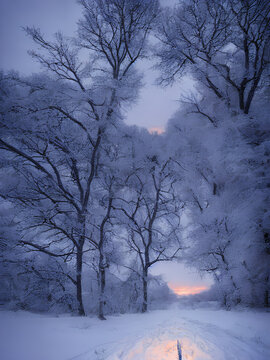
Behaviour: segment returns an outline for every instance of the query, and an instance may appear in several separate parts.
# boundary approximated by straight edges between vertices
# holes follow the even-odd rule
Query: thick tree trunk
[[[244,90],[245,90],[244,88],[240,88],[239,93],[239,106],[241,110],[244,110],[245,106],[244,97]]]
[[[143,272],[143,296],[142,313],[143,313],[147,312],[148,308],[148,269],[144,269]]]
[[[82,257],[83,253],[82,248],[78,248],[77,251],[76,262],[77,260],[76,269],[76,280],[77,300],[78,314],[81,316],[85,316],[85,314],[82,297]]]

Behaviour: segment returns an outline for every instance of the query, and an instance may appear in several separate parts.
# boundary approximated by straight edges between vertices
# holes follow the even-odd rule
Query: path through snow
[[[178,338],[182,346],[183,360],[270,360],[270,313],[261,312],[237,311],[228,312],[221,310],[190,310],[172,309],[161,311],[154,311],[147,314],[132,314],[117,316],[110,316],[107,321],[102,322],[94,318],[83,318],[63,316],[56,317],[18,312],[0,312],[0,356],[2,360],[177,360],[177,350],[176,345]]]

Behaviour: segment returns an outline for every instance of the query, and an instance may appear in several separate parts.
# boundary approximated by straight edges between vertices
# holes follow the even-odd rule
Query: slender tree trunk
[[[264,295],[264,305],[265,307],[269,307],[269,291],[270,290],[266,289]]]
[[[105,301],[104,297],[106,281],[106,275],[104,265],[104,259],[103,254],[100,254],[99,269],[99,312],[98,316],[100,320],[106,320],[106,318],[104,316],[104,309]]]
[[[145,268],[143,270],[143,296],[142,313],[143,313],[147,312],[148,308],[148,270],[149,269]]]
[[[85,316],[85,314],[82,297],[82,256],[83,254],[82,247],[79,247],[77,250],[76,260],[77,262],[76,271],[76,284],[77,296],[77,300],[78,314],[81,316]]]
[[[86,220],[84,215],[80,213],[79,215],[78,213],[78,221],[79,227],[78,229],[79,233],[79,237],[77,245],[76,264],[76,275],[77,297],[77,302],[78,314],[81,316],[85,316],[84,305],[83,307],[82,290],[82,274],[83,254],[83,250],[85,239],[85,226]]]
[[[266,279],[266,286],[264,294],[264,305],[265,307],[269,307],[269,276],[267,276]]]
[[[99,312],[98,317],[102,320],[107,320],[104,316],[104,309],[105,301],[104,294],[105,296],[106,275],[105,270],[108,266],[106,262],[106,257],[104,256],[104,252],[105,230],[105,226],[110,217],[110,213],[112,208],[112,202],[113,200],[111,195],[110,195],[106,214],[102,221],[100,228],[99,250],[99,275],[98,273],[99,279],[98,278],[99,284]]]

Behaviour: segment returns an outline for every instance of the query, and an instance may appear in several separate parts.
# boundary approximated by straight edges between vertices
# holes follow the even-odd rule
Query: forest
[[[52,313],[93,314],[103,321],[111,314],[146,312],[172,302],[176,298],[164,280],[151,274],[152,267],[159,262],[179,261],[196,268],[200,274],[210,274],[215,284],[203,296],[208,300],[214,300],[227,310],[240,306],[258,308],[269,307],[270,205],[270,6],[269,0],[180,0],[174,8],[161,6],[157,0],[79,0],[81,15],[73,39],[59,32],[52,39],[40,29],[31,26],[24,28],[25,34],[33,40],[33,49],[29,53],[41,67],[41,71],[25,77],[15,71],[1,71],[0,76],[0,205],[0,303],[5,309]],[[145,128],[125,124],[125,113],[138,99],[144,80],[137,64],[150,57],[159,73],[158,84],[163,87],[180,82],[182,77],[188,75],[195,83],[193,92],[181,97],[178,110],[169,120],[163,134],[151,133]]]

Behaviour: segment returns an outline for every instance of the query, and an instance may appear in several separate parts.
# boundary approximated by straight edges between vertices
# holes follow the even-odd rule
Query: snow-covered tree
[[[269,156],[269,143],[267,113],[269,109],[269,97],[267,93],[269,65],[269,37],[270,33],[269,14],[269,1],[201,1],[192,0],[181,3],[173,11],[164,12],[162,21],[158,27],[157,32],[161,42],[158,46],[157,52],[163,72],[163,80],[171,81],[182,75],[187,70],[197,84],[196,93],[185,98],[181,106],[181,111],[175,115],[168,128],[168,143],[172,144],[173,152],[185,169],[185,187],[182,191],[189,206],[187,213],[189,218],[190,258],[199,269],[214,274],[220,294],[220,300],[228,307],[241,302],[250,305],[267,305],[269,294],[268,246],[269,222],[269,189],[267,184]]]
[[[148,305],[148,292],[149,270],[155,263],[163,261],[170,261],[176,258],[181,248],[180,236],[181,228],[180,220],[183,203],[176,194],[177,180],[174,176],[174,165],[173,160],[166,156],[165,145],[158,136],[145,133],[140,138],[132,137],[129,150],[131,154],[127,153],[131,159],[131,164],[126,170],[126,175],[123,188],[118,197],[114,209],[118,211],[119,216],[121,216],[120,220],[125,226],[125,231],[124,236],[130,252],[130,258],[136,258],[135,268],[129,265],[140,276],[142,283],[142,312],[146,312]],[[163,143],[163,152],[158,148]]]
[[[270,23],[269,19],[270,5],[268,1],[247,0],[243,1],[231,0],[189,0],[184,2],[179,2],[178,6],[171,10],[167,9],[163,12],[157,35],[160,40],[160,45],[158,45],[157,54],[160,60],[160,65],[164,72],[163,80],[170,81],[185,71],[189,72],[207,88],[213,92],[217,98],[235,104],[238,100],[238,105],[247,115],[255,95],[259,91],[263,76],[269,68]]]
[[[26,78],[10,75],[1,77],[1,122],[2,134],[0,142],[4,157],[7,157],[21,186],[10,186],[3,195],[10,200],[14,200],[22,205],[26,216],[27,230],[21,242],[28,247],[42,252],[50,256],[62,258],[66,261],[75,257],[76,276],[69,279],[76,285],[78,310],[80,315],[85,314],[82,296],[82,267],[86,241],[89,235],[88,217],[90,213],[89,205],[91,201],[93,183],[98,170],[98,156],[103,143],[111,128],[117,126],[121,118],[120,106],[132,100],[136,94],[140,81],[133,68],[134,63],[145,54],[146,39],[158,9],[158,4],[156,0],[141,1],[115,0],[109,2],[96,0],[81,1],[83,16],[78,25],[78,37],[74,40],[68,39],[58,32],[54,41],[47,41],[39,29],[27,27],[26,31],[40,49],[30,53],[44,67],[47,73]],[[84,56],[80,56],[81,49]]]

